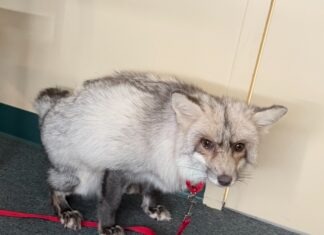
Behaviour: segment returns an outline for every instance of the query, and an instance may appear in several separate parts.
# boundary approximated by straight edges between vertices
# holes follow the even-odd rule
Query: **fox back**
[[[265,108],[256,107],[230,98],[213,96],[196,87],[182,82],[174,78],[161,79],[157,74],[123,72],[104,78],[86,81],[80,89],[74,91],[52,88],[42,91],[36,100],[35,106],[40,116],[41,136],[43,144],[53,165],[59,168],[70,168],[82,172],[82,177],[92,183],[92,190],[95,191],[97,183],[88,180],[93,176],[102,175],[106,169],[117,170],[128,173],[130,181],[137,182],[147,182],[165,192],[173,192],[182,189],[186,180],[194,182],[209,180],[217,185],[226,186],[233,184],[240,176],[240,171],[246,164],[255,162],[260,135],[288,111],[285,107],[277,105]],[[89,184],[86,189],[81,192],[91,190]]]

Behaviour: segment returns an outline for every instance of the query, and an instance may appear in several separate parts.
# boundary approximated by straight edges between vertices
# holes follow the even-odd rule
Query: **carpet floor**
[[[32,213],[47,214],[51,215],[53,213],[49,200],[49,192],[46,180],[46,174],[49,164],[45,154],[41,147],[33,144],[4,134],[0,134],[0,209],[13,210]],[[228,209],[221,211],[215,210],[207,207],[199,202],[194,209],[193,221],[183,235],[211,235],[215,234],[219,235],[224,234],[229,235],[233,234],[251,235],[255,234],[270,235],[292,235],[293,233],[232,211]],[[157,222],[151,219],[143,213],[140,207],[141,200],[139,196],[124,196],[117,220],[122,226],[141,225],[149,226],[154,229],[158,235],[173,235],[181,221],[187,207],[187,203],[186,199],[178,195],[166,195],[162,199],[165,206],[171,211],[173,219],[169,222]],[[44,221],[29,219],[20,219],[0,217],[0,235],[7,235],[43,234],[56,235],[60,234],[67,235],[93,235],[97,234],[96,229],[83,228],[77,232],[66,230],[59,224]],[[96,220],[96,203],[94,199],[82,200],[76,196],[71,202],[73,208],[78,209],[84,216],[88,220]]]

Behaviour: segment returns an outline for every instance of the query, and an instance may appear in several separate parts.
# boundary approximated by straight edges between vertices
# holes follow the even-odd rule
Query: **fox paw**
[[[158,221],[170,221],[171,219],[171,215],[169,211],[163,206],[159,205],[155,206],[157,207],[149,207],[149,208],[145,210],[146,214],[147,214],[152,218]]]
[[[107,227],[103,227],[99,233],[101,235],[125,235],[124,229],[118,225],[114,225],[116,226]]]
[[[76,210],[69,210],[61,213],[60,218],[61,223],[64,225],[64,228],[68,228],[70,229],[77,230],[81,229],[81,222],[83,218],[82,217],[81,213]]]

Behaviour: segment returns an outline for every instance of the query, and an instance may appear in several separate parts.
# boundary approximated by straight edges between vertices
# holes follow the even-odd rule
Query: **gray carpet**
[[[46,172],[49,164],[43,150],[38,146],[0,133],[0,209],[14,210],[32,213],[52,214],[53,212],[50,205],[48,187],[46,183]],[[193,221],[184,234],[198,234],[203,235],[208,234],[244,234],[248,235],[259,234],[269,235],[278,234],[287,235],[292,233],[276,227],[239,214],[227,209],[221,212],[216,210],[210,209],[200,203],[194,209]],[[173,218],[172,222],[157,222],[147,217],[140,208],[140,198],[137,196],[128,196],[124,198],[117,219],[119,224],[128,226],[135,225],[145,225],[154,229],[158,235],[174,235],[187,207],[187,203],[185,199],[177,195],[166,195],[163,199],[163,203],[168,207],[172,214]],[[0,235],[48,234],[55,235],[60,234],[73,235],[80,234],[84,235],[97,234],[95,229],[90,229],[84,228],[79,232],[70,231],[66,230],[59,224],[37,220],[6,218],[0,217]],[[71,204],[82,212],[86,219],[95,220],[96,216],[95,210],[96,204],[94,200],[81,201],[80,198],[73,198]]]

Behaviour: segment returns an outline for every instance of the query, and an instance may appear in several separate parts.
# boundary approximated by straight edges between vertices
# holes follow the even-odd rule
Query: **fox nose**
[[[217,177],[219,184],[223,186],[227,186],[230,185],[231,181],[232,183],[232,177],[227,175],[221,175]]]

